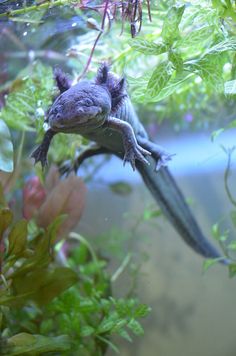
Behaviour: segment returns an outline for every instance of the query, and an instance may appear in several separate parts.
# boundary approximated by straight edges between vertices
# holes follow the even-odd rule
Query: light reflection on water
[[[148,253],[148,261],[143,263],[138,282],[137,293],[141,302],[146,303],[152,307],[152,311],[149,317],[143,321],[145,335],[136,339],[133,344],[128,345],[119,341],[122,356],[196,356],[200,355],[209,356],[235,356],[236,352],[235,330],[236,326],[236,310],[235,305],[236,283],[228,278],[227,270],[221,266],[216,266],[203,275],[202,270],[202,259],[188,248],[168,223],[162,217],[155,225],[148,223],[143,223],[139,232],[139,237],[132,242],[132,250]],[[208,136],[191,135],[184,140],[179,138],[173,141],[167,140],[165,146],[172,152],[176,152],[177,156],[173,160],[171,168],[187,198],[191,198],[195,215],[206,235],[210,238],[210,229],[212,224],[229,215],[232,208],[227,200],[223,183],[223,172],[226,162],[226,156],[217,144],[212,144]],[[113,158],[96,176],[95,180],[90,184],[86,211],[80,225],[80,232],[87,236],[96,237],[99,233],[108,232],[115,227],[126,230],[133,224],[123,214],[127,212],[132,216],[140,214],[148,203],[153,203],[151,196],[142,184],[138,174],[133,172],[129,167],[123,168],[120,160]],[[109,190],[107,183],[122,179],[131,182],[134,188],[132,194],[126,197],[116,195]],[[124,276],[112,287],[115,295],[121,296],[127,291],[129,278]],[[225,146],[233,146],[233,137],[232,133],[222,136]],[[100,184],[101,178],[106,184]],[[108,354],[113,356],[113,351]]]

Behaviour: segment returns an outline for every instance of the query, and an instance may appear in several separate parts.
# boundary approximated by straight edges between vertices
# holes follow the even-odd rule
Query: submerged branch
[[[227,158],[227,163],[226,168],[224,174],[224,184],[225,188],[228,198],[232,204],[232,205],[236,206],[236,200],[233,196],[229,187],[229,178],[231,171],[231,163],[232,155],[235,150],[236,147],[234,145],[234,147],[226,149],[227,148],[222,147],[224,151],[227,155],[228,159]]]

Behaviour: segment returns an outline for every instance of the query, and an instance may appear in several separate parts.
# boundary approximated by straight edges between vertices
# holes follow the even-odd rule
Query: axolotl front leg
[[[137,141],[132,127],[129,123],[121,120],[114,117],[110,117],[106,119],[106,120],[103,126],[104,127],[110,128],[119,132],[122,136],[125,154],[124,155],[124,163],[129,162],[135,171],[135,161],[138,160],[145,163],[149,164],[145,157],[152,154],[149,151],[140,146]],[[43,168],[47,165],[47,155],[50,145],[52,139],[57,132],[56,132],[51,129],[48,129],[45,134],[42,142],[39,147],[35,149],[31,155],[31,157],[35,159],[35,164],[40,161]]]
[[[138,160],[144,163],[148,164],[150,163],[146,160],[145,156],[151,155],[151,152],[150,152],[144,148],[139,145],[136,139],[134,131],[131,125],[127,122],[114,117],[109,116],[105,123],[104,124],[105,127],[110,128],[119,132],[122,136],[125,154],[124,155],[124,159],[123,161],[125,166],[125,162],[129,162],[134,170],[135,170],[135,160]]]

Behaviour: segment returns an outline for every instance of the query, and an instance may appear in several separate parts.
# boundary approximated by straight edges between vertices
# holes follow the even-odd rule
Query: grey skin
[[[98,71],[95,81],[83,81],[71,87],[70,83],[65,74],[58,70],[54,75],[61,93],[54,102],[48,113],[47,121],[50,128],[45,134],[42,144],[33,152],[32,156],[36,163],[40,161],[43,167],[47,164],[47,154],[52,137],[57,133],[77,133],[96,143],[81,154],[78,158],[74,168],[78,168],[86,158],[96,155],[106,153],[114,154],[122,159],[124,163],[129,162],[133,169],[137,168],[149,190],[167,218],[186,243],[196,252],[207,258],[218,258],[221,263],[226,264],[231,263],[219,254],[218,250],[206,239],[197,223],[186,202],[183,195],[166,166],[171,157],[163,148],[150,141],[146,132],[136,114],[126,91],[124,79],[120,79],[109,71],[109,67],[104,63]]]

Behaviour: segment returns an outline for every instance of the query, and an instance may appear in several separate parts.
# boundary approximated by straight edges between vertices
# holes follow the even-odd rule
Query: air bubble
[[[39,117],[37,118],[42,117],[46,114],[45,113],[44,110],[41,108],[37,108],[35,114],[36,112],[36,117]]]
[[[196,84],[200,84],[202,82],[202,78],[199,76],[197,76],[194,81],[195,81]]]
[[[44,131],[47,131],[49,128],[49,126],[47,122],[44,122],[43,127]]]

